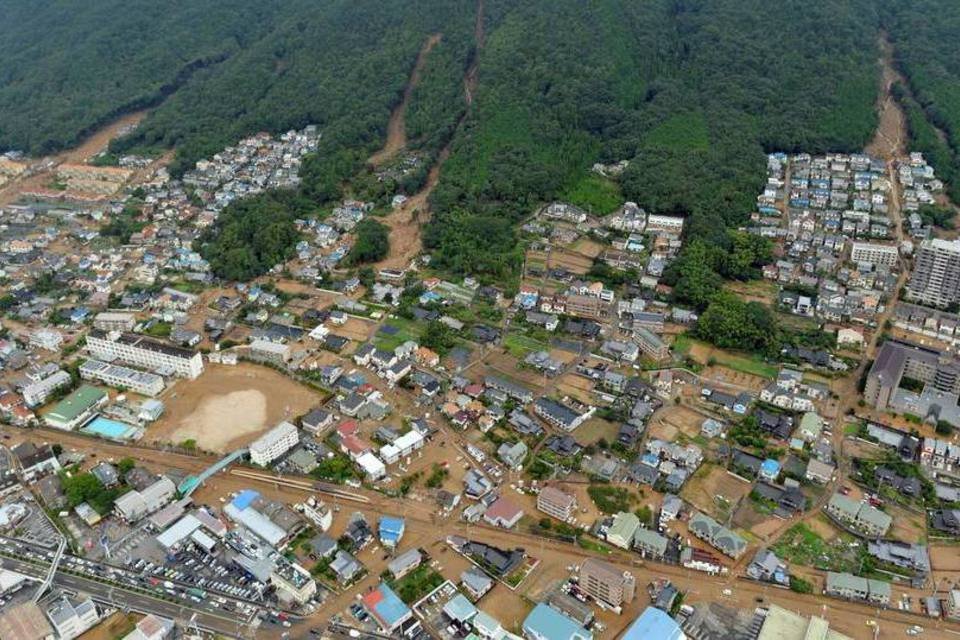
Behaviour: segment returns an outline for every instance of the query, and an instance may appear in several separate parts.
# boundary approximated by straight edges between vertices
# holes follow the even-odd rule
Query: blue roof
[[[777,460],[771,459],[767,459],[762,462],[760,469],[763,473],[767,475],[775,475],[779,474],[780,468],[780,464]]]
[[[459,622],[465,622],[469,621],[477,614],[478,610],[463,594],[459,593],[443,606],[443,612],[449,617]]]
[[[405,527],[405,522],[403,518],[387,516],[382,516],[379,521],[379,533],[381,541],[396,542],[402,537]]]
[[[593,636],[591,631],[587,630],[565,615],[543,603],[539,603],[524,620],[523,627],[524,632],[539,639],[546,640],[592,640]]]
[[[373,608],[375,614],[392,629],[401,620],[410,613],[410,609],[400,599],[392,589],[384,583],[381,583],[375,592],[367,595],[363,599],[365,605]]]
[[[248,489],[240,492],[232,501],[233,506],[242,511],[247,508],[259,497],[259,493],[254,490]]]
[[[678,640],[685,637],[678,624],[666,613],[659,609],[653,607],[649,607],[631,624],[620,640]]]

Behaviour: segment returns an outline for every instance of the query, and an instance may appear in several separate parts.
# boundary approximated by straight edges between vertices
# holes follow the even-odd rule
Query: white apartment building
[[[297,445],[299,441],[298,429],[291,423],[284,421],[263,435],[249,446],[250,461],[264,467]]]
[[[684,222],[684,217],[650,214],[647,218],[646,231],[652,233],[661,232],[666,233],[681,234]]]
[[[94,328],[104,331],[131,331],[134,327],[136,323],[136,318],[133,313],[123,312],[101,312],[96,315],[93,322]]]
[[[63,343],[63,337],[59,331],[44,328],[33,332],[30,336],[29,342],[31,346],[42,349],[55,352],[60,350]]]
[[[128,364],[192,379],[197,378],[203,371],[202,355],[196,351],[175,346],[132,333],[108,332],[93,329],[87,337],[87,349],[93,357],[109,362],[118,361]]]
[[[42,405],[55,390],[70,384],[71,378],[69,374],[62,369],[53,374],[36,382],[30,384],[22,389],[22,395],[25,403],[31,408]]]
[[[864,242],[852,242],[851,262],[856,263],[866,263],[891,267],[897,264],[899,257],[898,247],[895,245]]]
[[[94,359],[89,359],[79,368],[80,377],[86,380],[97,380],[113,387],[126,389],[143,395],[154,396],[162,392],[164,388],[164,382],[162,377],[158,375],[104,362]]]
[[[291,349],[288,345],[265,340],[253,340],[250,346],[250,357],[254,359],[279,365],[285,365],[291,358]]]

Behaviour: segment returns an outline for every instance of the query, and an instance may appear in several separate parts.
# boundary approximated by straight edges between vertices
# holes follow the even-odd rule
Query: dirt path
[[[478,0],[474,33],[475,39],[475,53],[464,79],[465,100],[468,106],[472,105],[478,82],[478,59],[480,50],[484,47],[485,40],[484,17],[484,11],[483,0]]]
[[[430,36],[424,43],[419,52],[409,79],[406,86],[400,103],[392,112],[388,123],[387,136],[384,147],[368,159],[368,163],[378,167],[407,146],[405,124],[405,114],[414,89],[418,85],[427,56],[432,49],[441,40],[442,34],[438,33]]]
[[[442,166],[450,154],[452,141],[466,118],[469,109],[465,109],[450,139],[438,155],[436,161],[429,171],[427,179],[422,189],[410,198],[392,214],[381,221],[390,228],[390,251],[388,256],[374,266],[376,268],[405,269],[422,250],[422,227],[429,219],[429,196],[438,183]],[[464,77],[464,96],[467,107],[471,106],[476,89],[479,51],[482,47],[484,38],[483,19],[483,0],[477,0],[477,15],[475,27],[476,50]],[[409,92],[420,75],[417,67],[421,66],[422,58],[434,45],[427,41],[415,68],[403,102],[397,111],[404,111]],[[393,125],[393,115],[388,126],[388,140],[383,150],[370,159],[371,164],[376,164],[374,159],[381,154],[385,153],[391,145],[390,138],[392,126],[402,128],[403,113],[400,113],[400,125]],[[403,139],[405,145],[405,133]],[[435,36],[439,40],[439,35]]]
[[[129,114],[118,119],[93,133],[78,146],[64,151],[54,156],[55,160],[59,163],[84,163],[102,151],[106,149],[110,142],[136,127],[148,114],[147,109]]]
[[[896,82],[905,87],[909,85],[893,65],[893,48],[885,32],[881,32],[879,40],[882,89],[878,95],[877,108],[879,116],[878,127],[874,137],[865,150],[868,154],[890,160],[906,155],[907,126],[904,113],[892,95],[892,87]]]

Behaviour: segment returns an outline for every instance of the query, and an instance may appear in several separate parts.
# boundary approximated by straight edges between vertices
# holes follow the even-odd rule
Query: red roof
[[[464,388],[464,392],[471,397],[478,397],[483,393],[484,389],[483,385],[477,384],[471,384]]]
[[[379,602],[383,600],[383,595],[379,589],[374,589],[365,594],[362,599],[364,605],[372,610]]]
[[[338,434],[342,437],[350,435],[355,434],[358,429],[358,423],[353,420],[346,420],[338,425],[337,430]]]
[[[8,392],[0,395],[0,406],[7,408],[11,408],[21,403],[21,398],[16,394]]]
[[[484,515],[487,519],[500,519],[508,522],[519,516],[523,513],[522,509],[505,498],[501,497],[496,500],[487,510]]]
[[[369,446],[352,433],[342,438],[342,446],[348,451],[354,454],[361,454],[370,449]]]

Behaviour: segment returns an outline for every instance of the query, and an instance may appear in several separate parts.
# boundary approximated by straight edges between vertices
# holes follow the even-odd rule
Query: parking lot
[[[450,620],[443,612],[443,607],[459,593],[455,585],[448,580],[441,585],[414,605],[414,610],[425,622],[425,626],[441,636],[442,640],[458,640],[469,635],[470,630],[452,625]]]
[[[27,542],[49,548],[55,548],[61,539],[61,534],[29,493],[19,491],[4,499],[1,507],[11,520],[4,533]]]
[[[210,554],[191,542],[172,553],[163,549],[153,536],[144,536],[138,545],[127,551],[124,558],[116,557],[120,563],[156,584],[166,581],[177,581],[209,592],[253,602],[262,602],[264,585],[224,558],[222,549]]]

